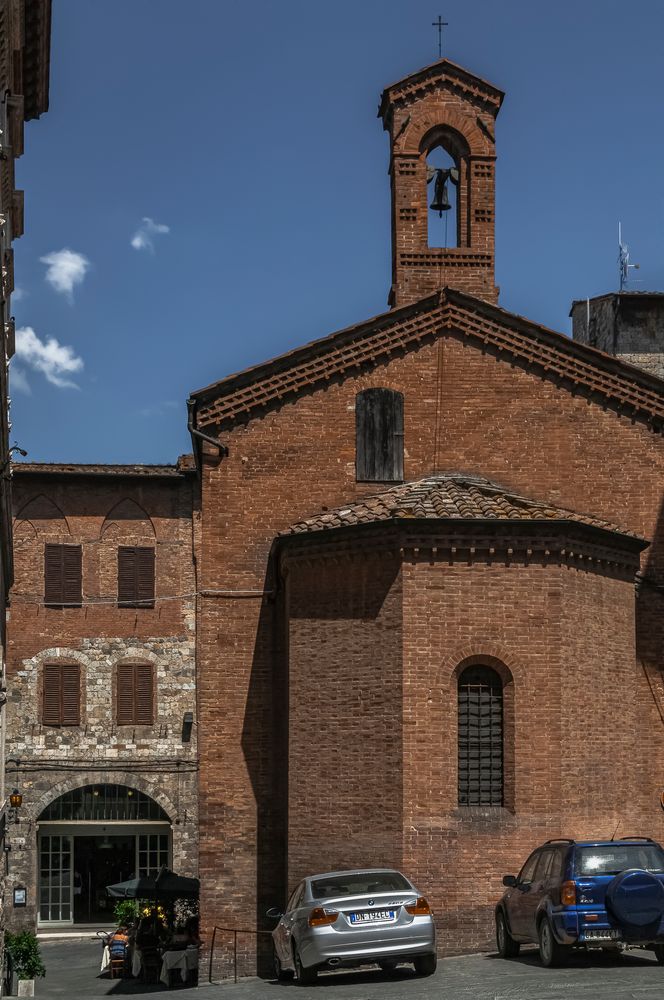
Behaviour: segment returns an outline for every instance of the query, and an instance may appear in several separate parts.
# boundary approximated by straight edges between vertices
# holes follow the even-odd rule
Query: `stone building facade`
[[[428,897],[437,916],[442,953],[490,947],[502,874],[516,870],[534,846],[551,837],[609,836],[618,829],[664,839],[664,813],[660,804],[664,763],[664,381],[619,359],[498,308],[493,275],[494,121],[501,96],[495,87],[444,60],[388,88],[380,105],[392,142],[393,310],[192,393],[189,416],[200,473],[203,528],[197,561],[200,597],[198,627],[202,911],[205,925],[270,928],[265,910],[281,902],[307,872],[370,864],[402,867]],[[461,246],[429,253],[431,215],[427,165],[437,143],[453,158]],[[467,705],[475,697],[496,716],[489,745],[469,720]],[[476,770],[467,747],[475,739],[479,756]]]
[[[664,375],[664,293],[623,291],[574,302],[570,314],[572,318],[572,335],[575,340],[597,348],[662,379]]]
[[[193,501],[195,482],[188,466],[79,466],[18,464],[14,472],[14,537],[16,569],[8,629],[8,685],[7,774],[24,796],[17,823],[11,825],[10,884],[27,888],[27,907],[11,912],[9,924],[54,927],[103,920],[106,906],[104,886],[167,863],[186,875],[196,875],[198,850],[194,536]],[[154,590],[138,600],[118,592],[121,552],[154,552]],[[47,581],[49,552],[80,553],[80,590],[56,605]],[[48,687],[65,676],[75,679],[73,715],[58,717],[58,691],[52,704]],[[126,684],[141,683],[146,681],[148,704],[126,705]]]
[[[0,0],[0,360],[0,845],[7,847],[6,827],[7,811],[4,756],[6,717],[6,631],[5,610],[13,576],[13,561],[11,531],[12,519],[9,434],[11,429],[8,378],[9,362],[15,351],[15,331],[11,300],[14,284],[13,242],[24,233],[24,194],[15,184],[15,162],[24,152],[24,123],[38,118],[49,109],[51,0]],[[1,934],[5,921],[4,870],[0,880],[0,958],[4,939]]]

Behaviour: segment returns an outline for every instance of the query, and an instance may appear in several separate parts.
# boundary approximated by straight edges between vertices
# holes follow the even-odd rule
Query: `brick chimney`
[[[392,208],[392,285],[388,301],[392,307],[412,303],[447,285],[496,303],[499,291],[495,284],[495,121],[504,96],[500,90],[447,60],[442,60],[385,88],[378,114],[390,136],[391,151],[390,164]],[[451,202],[450,210],[431,210],[430,203],[440,199]],[[436,154],[444,156],[447,169],[442,171]]]

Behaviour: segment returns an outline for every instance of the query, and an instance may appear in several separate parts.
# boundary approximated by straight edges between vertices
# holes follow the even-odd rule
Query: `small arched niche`
[[[463,137],[451,129],[441,128],[434,130],[425,137],[422,144],[422,151],[425,156],[428,233],[428,247],[433,248],[454,248],[463,245],[462,219],[467,203],[467,167],[468,147]]]

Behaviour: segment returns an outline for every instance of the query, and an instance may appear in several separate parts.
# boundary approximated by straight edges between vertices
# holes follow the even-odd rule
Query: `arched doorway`
[[[171,863],[171,826],[169,817],[159,804],[143,792],[126,785],[96,784],[73,789],[51,802],[42,812],[37,821],[38,843],[38,925],[44,926],[107,922],[113,909],[105,890],[106,885],[136,876],[150,874]]]

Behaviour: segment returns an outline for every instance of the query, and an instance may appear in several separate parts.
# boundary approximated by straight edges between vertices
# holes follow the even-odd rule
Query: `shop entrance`
[[[105,886],[133,877],[135,871],[136,837],[129,834],[122,835],[74,837],[73,866],[73,923],[106,923],[112,913],[113,903],[108,898]]]
[[[138,876],[156,874],[162,866],[171,866],[170,824],[168,817],[154,800],[136,790],[119,786],[90,786],[67,794],[51,804],[38,819],[38,870],[39,926],[111,923],[114,902],[108,898],[105,886]]]

